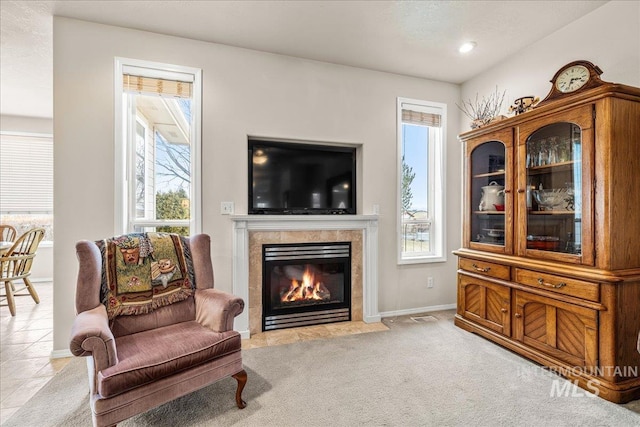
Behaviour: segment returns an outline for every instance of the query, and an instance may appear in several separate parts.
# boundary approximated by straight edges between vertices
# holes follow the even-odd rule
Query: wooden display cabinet
[[[574,93],[554,96],[535,109],[460,135],[465,147],[465,187],[463,247],[455,252],[459,259],[456,325],[500,344],[577,382],[582,387],[608,400],[621,403],[640,398],[640,355],[636,349],[640,328],[640,144],[640,89],[599,81]],[[498,208],[483,203],[488,186],[502,188],[503,204]]]

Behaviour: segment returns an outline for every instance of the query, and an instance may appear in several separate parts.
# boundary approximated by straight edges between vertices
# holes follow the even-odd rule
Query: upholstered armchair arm
[[[76,317],[72,326],[71,333],[70,349],[73,355],[78,356],[93,356],[96,371],[100,371],[118,363],[116,346],[114,337],[109,327],[107,314],[105,306],[101,304],[95,308],[79,313]]]
[[[240,298],[226,292],[215,289],[196,289],[195,293],[196,321],[205,326],[217,332],[229,331],[233,329],[234,318],[240,314],[244,308],[244,301]]]

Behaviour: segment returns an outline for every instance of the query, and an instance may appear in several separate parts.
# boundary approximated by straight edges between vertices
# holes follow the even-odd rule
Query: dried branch
[[[506,92],[506,90],[500,94],[496,86],[496,91],[487,98],[483,97],[480,101],[477,93],[476,96],[475,101],[468,100],[462,102],[462,105],[455,104],[464,114],[472,120],[472,127],[476,127],[488,124],[493,119],[499,115]]]

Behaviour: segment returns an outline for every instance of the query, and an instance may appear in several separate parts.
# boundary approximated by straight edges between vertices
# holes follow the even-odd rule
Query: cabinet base
[[[528,359],[547,367],[568,379],[575,382],[581,388],[606,400],[616,403],[626,403],[633,400],[640,399],[640,378],[634,378],[615,383],[606,380],[598,376],[588,374],[586,369],[577,369],[526,346],[520,343],[484,327],[471,322],[457,313],[453,323],[462,329],[474,333],[498,344]]]

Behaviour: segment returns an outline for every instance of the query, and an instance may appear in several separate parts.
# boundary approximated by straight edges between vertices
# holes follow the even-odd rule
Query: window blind
[[[410,124],[434,127],[442,127],[442,117],[439,109],[429,108],[422,106],[402,103],[402,122]]]
[[[0,213],[53,213],[53,138],[49,136],[37,136],[19,135],[3,133],[0,137]]]
[[[150,95],[156,95],[181,98],[192,98],[192,83],[183,81],[172,80],[128,74],[123,74],[123,90],[126,92],[131,92]]]

